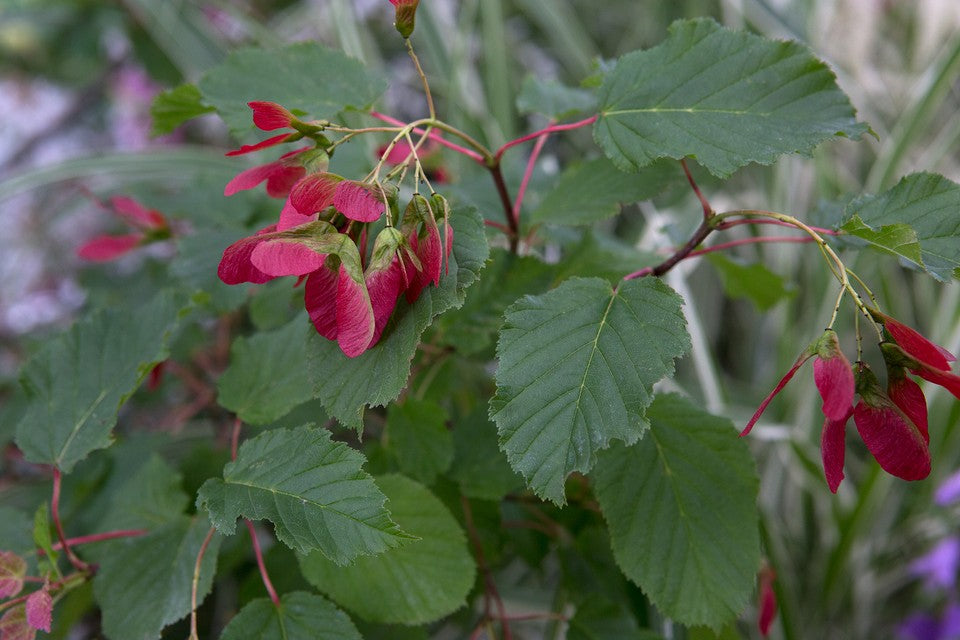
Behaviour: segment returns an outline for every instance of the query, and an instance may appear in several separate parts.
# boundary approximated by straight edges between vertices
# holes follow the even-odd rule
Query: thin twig
[[[436,116],[434,104],[429,84],[418,57],[415,52],[409,38],[404,39],[406,49],[416,68],[419,77],[423,86],[428,108],[430,118],[434,119]]]
[[[517,254],[519,239],[519,232],[518,223],[513,214],[513,205],[506,186],[500,165],[496,165],[488,168],[494,181],[509,228],[509,234],[508,239],[511,253]]]
[[[461,496],[461,502],[468,535],[475,550],[478,567],[483,575],[485,587],[484,595],[485,599],[484,615],[486,619],[490,619],[490,602],[492,601],[497,609],[497,616],[501,623],[504,640],[512,640],[512,634],[504,606],[489,568],[486,563],[481,542],[473,520],[472,511],[469,501],[465,496]]]
[[[209,544],[215,532],[215,528],[211,527],[208,532],[201,546],[196,559],[192,581],[191,590],[191,603],[190,632],[189,640],[199,640],[197,628],[197,602],[198,588],[200,577],[202,561]]]
[[[703,209],[703,214],[704,220],[708,220],[713,215],[713,211],[708,201],[698,186],[687,164],[686,159],[681,159],[680,161],[684,172],[689,183],[700,202]]]
[[[524,174],[513,205],[513,216],[516,221],[517,228],[519,228],[519,219],[523,200],[537,160],[541,152],[544,147],[549,135],[545,133],[538,138],[532,150],[526,166]]]
[[[73,567],[79,571],[84,572],[89,571],[90,567],[87,563],[81,560],[75,555],[65,534],[60,517],[59,511],[59,507],[62,479],[60,469],[54,466],[53,473],[53,485],[51,509],[52,518],[59,538],[62,549]]]
[[[440,144],[472,159],[480,164],[484,164],[486,160],[483,155],[467,148],[450,141],[443,137],[441,133],[437,131],[432,131],[429,135],[430,139],[434,140]],[[371,116],[397,126],[405,126],[404,122],[393,117],[374,111],[370,111]],[[417,127],[411,130],[421,136],[425,133],[425,129]]]
[[[248,519],[244,519],[250,535],[261,578],[265,588],[269,596],[275,607],[280,607],[280,600],[268,574],[265,564],[257,535],[253,523]]]
[[[573,123],[563,124],[552,124],[540,130],[525,135],[510,141],[504,144],[495,152],[494,157],[499,159],[506,150],[513,147],[544,135],[548,135],[552,133],[580,128],[592,124],[598,119],[598,114]]]
[[[126,530],[118,530],[66,539],[66,541],[71,547],[79,545],[92,543],[127,537],[135,537],[144,535],[150,531],[147,529],[130,529]],[[51,545],[51,550],[58,551],[64,548],[63,542],[58,542]],[[45,551],[41,549],[37,550],[38,555],[45,555]]]

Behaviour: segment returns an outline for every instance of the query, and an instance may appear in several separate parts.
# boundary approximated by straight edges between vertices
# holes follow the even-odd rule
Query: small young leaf
[[[466,597],[474,583],[475,565],[467,547],[466,537],[457,522],[442,503],[422,485],[400,475],[390,475],[377,478],[377,483],[389,500],[388,505],[393,517],[404,530],[421,538],[374,558],[364,557],[345,567],[339,567],[316,552],[301,559],[301,568],[306,579],[338,603],[368,621],[413,625],[432,621],[450,614],[464,605]]]
[[[44,551],[44,556],[38,563],[41,574],[45,575],[59,572],[56,562],[59,554],[52,549],[52,538],[50,530],[49,513],[48,503],[44,502],[35,510],[33,525],[33,540],[35,547]]]
[[[16,596],[21,590],[23,586],[23,579],[26,573],[27,568],[27,564],[25,560],[17,554],[11,551],[0,551],[0,600]]]
[[[590,224],[610,217],[620,212],[620,203],[630,203],[651,198],[661,193],[669,186],[678,182],[683,176],[680,164],[674,161],[661,161],[645,167],[638,172],[625,173],[606,158],[597,158],[572,167],[564,172],[554,189],[550,191],[531,215],[533,221],[553,224],[580,225]]]
[[[331,118],[347,108],[363,109],[375,101],[387,87],[385,81],[360,62],[338,51],[331,50],[314,43],[305,42],[274,49],[244,49],[232,52],[224,63],[208,72],[199,82],[199,88],[206,102],[214,106],[234,133],[244,133],[252,127],[252,114],[246,103],[252,100],[270,100],[290,110],[298,110],[309,115],[309,119]]]
[[[472,209],[456,209],[451,216],[454,238],[448,273],[442,275],[439,287],[426,287],[414,304],[410,305],[401,299],[379,342],[358,357],[346,358],[335,343],[312,335],[306,342],[309,378],[315,382],[314,395],[321,399],[328,412],[346,426],[361,430],[364,405],[383,406],[396,398],[407,384],[411,362],[423,333],[434,317],[447,310],[463,304],[467,288],[475,282],[489,254],[482,218]]]
[[[163,628],[187,615],[191,608],[191,585],[197,556],[209,529],[206,519],[182,517],[144,536],[120,539],[96,545],[100,568],[94,580],[94,595],[101,609],[104,634],[111,640],[154,640],[160,638]],[[218,551],[222,538],[215,533],[204,554],[198,587],[198,606],[210,591],[215,571]]]
[[[561,120],[584,112],[595,112],[597,102],[596,97],[592,91],[585,89],[566,86],[554,80],[545,80],[535,75],[530,75],[525,78],[516,100],[517,108],[520,113],[537,113],[556,120]]]
[[[752,455],[730,421],[712,416],[678,395],[659,395],[646,412],[651,424],[649,435],[631,447],[616,446],[601,454],[594,474],[596,495],[609,526],[614,556],[626,576],[638,584],[662,613],[684,624],[718,627],[738,615],[751,597],[760,560],[758,521],[756,502],[759,484]]]
[[[766,311],[782,300],[792,296],[797,292],[784,279],[770,270],[763,263],[744,264],[721,254],[714,253],[707,257],[717,270],[727,294],[734,298],[747,298],[761,311]]]
[[[260,332],[249,338],[237,338],[231,347],[230,365],[218,381],[218,402],[224,407],[236,413],[243,421],[257,425],[268,424],[282,417],[295,407],[311,399],[313,385],[306,373],[306,355],[303,348],[305,337],[315,338],[315,332],[304,316],[300,316],[282,328],[271,332]]]
[[[274,523],[277,537],[291,548],[305,554],[316,549],[337,564],[346,564],[361,555],[376,554],[400,545],[408,538],[391,519],[384,505],[385,498],[368,474],[362,471],[363,455],[344,444],[332,441],[329,432],[323,429],[304,426],[293,430],[279,429],[268,431],[241,444],[236,460],[225,465],[223,479],[210,479],[198,490],[197,507],[208,511],[211,521],[223,534],[233,534],[237,517],[269,520]]]
[[[162,92],[155,98],[151,106],[151,112],[152,122],[151,135],[158,136],[169,134],[186,121],[214,111],[213,107],[203,103],[203,98],[198,88],[191,84],[183,84],[173,89]]]
[[[52,598],[46,589],[40,589],[28,595],[25,605],[26,616],[28,624],[34,629],[38,630],[42,630],[48,633],[51,631],[53,603]]]
[[[119,308],[102,311],[75,324],[71,330],[46,344],[24,367],[21,373],[21,382],[32,400],[18,427],[16,442],[28,461],[54,465],[67,473],[93,450],[109,447],[112,441],[111,433],[119,410],[156,363],[168,357],[167,346],[176,331],[185,304],[180,297],[163,291],[149,302],[134,309]]]
[[[728,30],[709,19],[677,21],[670,27],[668,39],[653,49],[626,54],[607,76],[599,94],[600,116],[594,127],[594,137],[607,156],[625,170],[636,170],[663,156],[678,159],[691,156],[717,177],[727,177],[737,169],[751,163],[769,164],[784,153],[808,153],[818,144],[836,135],[858,139],[869,127],[856,121],[854,111],[846,95],[837,86],[834,73],[799,43],[772,40],[744,32]]]
[[[282,595],[280,607],[275,607],[269,598],[259,598],[248,603],[231,620],[220,636],[220,640],[362,640],[360,633],[346,614],[320,595],[303,592],[293,592]]]
[[[432,484],[437,474],[445,472],[449,468],[453,458],[453,438],[446,426],[446,412],[438,405],[432,402],[408,398],[401,404],[396,403],[389,406],[387,417],[387,429],[384,441],[388,449],[393,452],[401,471],[407,475],[425,484]]]
[[[525,477],[530,487],[540,496],[561,505],[565,502],[564,479],[573,471],[587,472],[594,466],[597,450],[606,449],[614,438],[631,444],[642,436],[648,425],[643,412],[652,399],[652,385],[673,371],[673,359],[684,354],[690,345],[678,295],[657,279],[630,279],[614,290],[605,280],[572,278],[543,296],[522,298],[507,310],[497,350],[500,363],[496,375],[497,393],[490,403],[490,416],[498,425],[501,448],[506,452],[511,466]]]
[[[960,185],[938,174],[918,173],[906,176],[896,185],[882,194],[858,198],[846,206],[846,225],[857,226],[854,216],[872,230],[882,234],[891,224],[897,233],[890,244],[902,243],[903,249],[894,252],[914,262],[938,280],[947,281],[952,277],[960,279],[960,226],[956,220],[956,213],[960,208]],[[900,225],[907,225],[913,230],[920,246],[921,260],[917,260],[909,237]]]

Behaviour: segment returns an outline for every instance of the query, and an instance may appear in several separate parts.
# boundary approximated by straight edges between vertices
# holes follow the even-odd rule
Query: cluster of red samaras
[[[377,343],[401,295],[412,304],[428,284],[438,285],[444,262],[448,260],[452,244],[452,228],[449,223],[449,208],[443,196],[414,194],[401,219],[397,206],[397,190],[392,186],[350,180],[326,171],[326,155],[319,127],[301,121],[283,107],[271,102],[250,102],[254,122],[261,130],[293,129],[293,133],[283,134],[227,154],[236,155],[307,137],[318,141],[318,148],[307,147],[286,154],[276,161],[243,171],[225,186],[226,196],[265,183],[268,195],[286,199],[277,223],[231,245],[224,252],[217,274],[226,284],[263,283],[280,276],[305,278],[305,306],[318,333],[336,342],[348,357],[358,356]],[[377,235],[369,255],[367,251],[369,226],[385,214],[400,226],[386,225]]]
[[[950,362],[957,359],[944,348],[931,342],[913,329],[875,309],[868,309],[875,320],[882,324],[890,339],[880,343],[887,371],[887,389],[882,389],[876,376],[864,362],[857,362],[853,367],[840,349],[836,333],[831,328],[805,350],[767,398],[762,403],[741,434],[747,435],[773,397],[785,386],[804,362],[814,356],[814,380],[822,399],[825,418],[821,439],[821,450],[826,479],[831,491],[836,492],[844,477],[845,429],[851,415],[864,443],[883,469],[892,475],[908,480],[924,479],[930,472],[929,438],[926,401],[918,384],[906,375],[909,373],[943,387],[960,399],[960,377],[950,372]],[[855,396],[859,396],[859,402],[853,403]]]

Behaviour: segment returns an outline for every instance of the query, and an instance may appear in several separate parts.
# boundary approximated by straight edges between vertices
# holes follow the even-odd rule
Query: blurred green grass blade
[[[481,5],[482,47],[484,54],[483,76],[491,114],[498,124],[506,140],[515,137],[513,102],[514,91],[510,81],[512,76],[507,55],[508,51],[507,34],[504,25],[503,0],[485,0]]]
[[[196,4],[179,0],[171,0],[160,2],[153,0],[126,0],[125,4],[157,44],[187,79],[195,79],[204,71],[219,63],[226,56],[226,50],[218,40],[213,31],[207,28],[208,21]]]
[[[592,60],[599,55],[599,51],[591,40],[569,2],[563,2],[559,0],[517,0],[516,4],[527,16],[530,20],[538,25],[553,45],[555,54],[571,72],[577,81],[590,74]]]
[[[121,181],[125,180],[138,181],[148,178],[152,181],[180,178],[191,178],[199,172],[219,172],[229,177],[240,169],[235,161],[224,157],[221,151],[204,148],[177,147],[166,149],[154,149],[139,153],[115,153],[68,160],[52,166],[30,169],[13,175],[0,182],[0,201],[27,191],[71,180],[105,176]]]
[[[945,95],[951,90],[960,72],[960,37],[956,37],[949,47],[944,47],[944,53],[936,64],[938,68],[931,83],[906,114],[899,118],[891,133],[891,144],[887,147],[890,151],[882,154],[872,168],[866,182],[866,191],[874,192],[891,185],[897,176],[905,156],[923,142],[921,138],[937,111],[942,107]]]

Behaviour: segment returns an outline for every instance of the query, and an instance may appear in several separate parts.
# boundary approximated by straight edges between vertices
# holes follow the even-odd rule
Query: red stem
[[[503,153],[508,149],[541,136],[557,132],[575,129],[592,124],[598,119],[599,115],[595,115],[588,118],[572,123],[564,124],[552,124],[540,130],[525,135],[513,140],[509,141],[500,147],[494,155],[495,159],[499,160]]]
[[[699,188],[691,173],[687,164],[686,159],[681,159],[680,161],[684,172],[689,183],[700,202],[703,209],[704,220],[708,219],[713,215],[713,211],[708,201]]]
[[[490,226],[499,230],[506,234],[510,234],[510,228],[506,225],[493,221],[485,219],[484,222],[485,225]]]
[[[63,528],[59,513],[59,506],[62,478],[60,470],[55,466],[53,469],[53,486],[51,506],[51,512],[55,527],[63,550],[68,559],[75,569],[79,571],[85,572],[89,570],[89,565],[77,557],[72,550]]]
[[[236,460],[238,448],[238,444],[240,432],[242,425],[242,420],[238,417],[235,420],[231,436],[231,460]]]
[[[490,602],[492,601],[497,609],[497,616],[501,624],[504,640],[512,640],[513,636],[508,621],[504,606],[490,571],[486,563],[481,541],[475,526],[469,501],[465,496],[461,496],[461,502],[467,531],[475,552],[478,566],[483,576],[485,588],[484,593],[485,600],[484,615],[485,619],[490,619]],[[482,627],[482,623],[478,628]]]
[[[440,144],[466,156],[481,164],[485,164],[484,157],[478,153],[472,150],[449,141],[443,137],[440,132],[435,131],[431,131],[428,136]],[[371,111],[370,115],[376,118],[393,125],[402,127],[407,125],[402,121],[397,119],[375,111]],[[426,133],[424,129],[420,128],[416,128],[412,131],[422,136]]]
[[[513,205],[512,213],[517,228],[519,228],[519,220],[522,204],[528,184],[531,178],[535,165],[537,159],[545,145],[548,138],[549,134],[542,134],[537,140],[532,150],[526,166],[524,174]]]
[[[248,519],[244,519],[249,532],[262,581],[269,596],[275,607],[280,607],[280,599],[269,577],[264,561],[258,538],[253,523]]]
[[[208,532],[198,552],[194,568],[191,591],[191,610],[190,625],[191,633],[188,640],[194,640],[199,638],[197,630],[197,607],[198,587],[203,557],[216,530],[213,526]]]
[[[509,243],[510,251],[516,255],[519,243],[519,233],[518,222],[513,213],[513,205],[506,186],[499,162],[494,165],[487,167],[494,181],[509,228]]]
[[[78,545],[86,544],[127,537],[135,537],[144,535],[150,531],[147,529],[131,529],[127,530],[118,530],[66,539],[65,542],[72,547]],[[53,543],[52,548],[55,552],[64,548],[64,542]],[[45,555],[44,551],[42,549],[38,550],[38,555]]]

